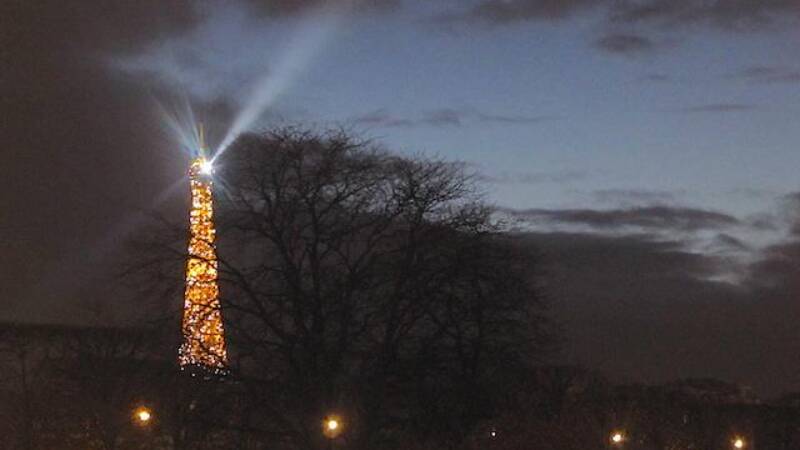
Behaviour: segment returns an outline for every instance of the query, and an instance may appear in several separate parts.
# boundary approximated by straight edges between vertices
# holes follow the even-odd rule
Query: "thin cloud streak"
[[[481,175],[480,180],[486,183],[499,184],[525,184],[532,185],[546,183],[551,183],[560,184],[583,180],[589,176],[586,172],[570,170],[555,172],[505,172],[495,175]]]
[[[658,26],[677,27],[704,25],[730,31],[751,31],[768,27],[789,20],[796,20],[800,15],[800,4],[793,0],[742,0],[732,1],[682,0],[623,0],[619,1],[603,0],[482,0],[475,5],[441,15],[438,19],[444,21],[472,23],[476,22],[499,26],[523,22],[546,21],[562,21],[584,12],[597,9],[601,11],[600,19],[608,25],[622,24],[639,25],[653,24]]]
[[[537,223],[557,223],[588,226],[592,228],[609,230],[627,227],[637,227],[645,229],[667,229],[681,231],[696,231],[706,229],[720,229],[738,225],[742,223],[735,217],[724,213],[693,208],[660,206],[649,206],[624,209],[601,210],[585,209],[542,209],[506,210],[506,212],[518,218]]]
[[[720,113],[741,112],[752,111],[757,109],[756,105],[739,103],[714,103],[710,104],[706,104],[687,107],[676,110],[676,112],[687,113]]]
[[[784,83],[789,84],[800,83],[800,69],[783,66],[750,66],[737,73],[732,75],[733,78],[743,79],[758,84],[779,84]]]
[[[257,13],[267,16],[289,16],[306,14],[310,11],[317,11],[321,9],[337,9],[358,7],[353,12],[387,12],[399,9],[403,4],[402,0],[246,0]]]
[[[610,11],[609,20],[612,22],[638,24],[652,24],[670,27],[680,27],[704,25],[735,32],[763,29],[790,18],[796,20],[800,11],[798,3],[792,0],[748,0],[726,1],[686,0],[657,0],[635,1],[628,0],[614,3]]]
[[[445,22],[457,22],[480,23],[491,25],[502,25],[530,21],[560,21],[571,17],[579,13],[605,3],[605,0],[484,0],[470,8],[460,11],[455,11],[438,16],[436,21]]]
[[[557,116],[549,115],[532,116],[488,113],[471,108],[458,109],[454,108],[442,108],[425,111],[415,117],[403,117],[395,115],[384,109],[375,110],[362,115],[351,118],[347,121],[359,125],[382,127],[417,127],[421,126],[440,127],[459,127],[468,124],[529,125],[561,119]]]
[[[595,200],[602,203],[607,203],[629,205],[661,205],[675,202],[678,193],[680,192],[637,189],[604,189],[595,191],[591,194]]]
[[[656,48],[656,44],[649,38],[641,35],[631,34],[616,33],[606,35],[598,39],[595,43],[596,47],[608,53],[626,55],[638,55],[653,52]]]

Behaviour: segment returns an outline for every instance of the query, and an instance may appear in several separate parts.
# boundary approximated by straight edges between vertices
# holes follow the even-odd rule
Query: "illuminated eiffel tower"
[[[219,298],[218,275],[218,264],[215,245],[215,230],[213,218],[212,165],[207,158],[202,126],[198,128],[199,146],[199,155],[192,160],[189,171],[191,193],[190,230],[186,271],[184,304],[182,326],[183,342],[179,349],[179,363],[182,369],[198,369],[206,373],[220,374],[225,372],[227,363],[227,353]]]

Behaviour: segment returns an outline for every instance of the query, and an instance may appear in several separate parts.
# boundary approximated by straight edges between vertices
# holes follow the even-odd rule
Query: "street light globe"
[[[734,439],[733,443],[733,447],[737,449],[744,449],[746,445],[744,439],[742,438],[738,438],[738,437]]]
[[[322,425],[323,425],[323,434],[328,438],[333,439],[339,436],[343,431],[344,427],[344,423],[341,417],[337,415],[329,415],[324,418]]]
[[[327,427],[329,431],[334,431],[338,428],[339,424],[337,420],[335,419],[329,419],[327,422]]]
[[[624,434],[620,431],[616,431],[611,434],[610,439],[612,443],[612,444],[617,445],[621,444],[624,442],[625,438]]]
[[[152,420],[153,416],[152,410],[144,406],[140,406],[134,410],[134,418],[139,424],[144,425],[148,424]]]

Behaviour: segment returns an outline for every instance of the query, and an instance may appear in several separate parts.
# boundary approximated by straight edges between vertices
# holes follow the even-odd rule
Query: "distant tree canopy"
[[[325,413],[336,412],[346,418],[348,448],[387,448],[407,434],[454,442],[469,433],[479,421],[491,416],[498,401],[507,397],[509,383],[542,354],[547,340],[544,306],[534,284],[536,262],[501,233],[491,219],[492,209],[482,202],[473,179],[460,164],[395,155],[341,132],[317,133],[289,129],[241,137],[220,159],[215,177],[221,297],[231,354],[232,376],[246,386],[253,422],[244,426],[275,437],[289,448],[320,448],[320,422]],[[161,273],[165,268],[174,273],[184,241],[176,234],[156,233],[151,241],[172,250],[172,259],[157,260],[165,254],[145,245],[134,263],[160,280],[180,285],[182,279]]]

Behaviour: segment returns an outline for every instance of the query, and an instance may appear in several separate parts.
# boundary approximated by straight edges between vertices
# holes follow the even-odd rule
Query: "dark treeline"
[[[220,290],[229,351],[229,374],[223,377],[193,376],[176,368],[186,251],[186,223],[157,220],[131,243],[129,260],[120,281],[138,288],[136,302],[143,321],[125,328],[5,327],[1,334],[0,446],[13,449],[324,449],[605,449],[612,430],[625,430],[625,449],[729,448],[731,435],[738,432],[761,448],[797,448],[797,408],[758,405],[729,385],[697,381],[662,387],[614,387],[594,374],[573,368],[541,366],[556,348],[539,283],[537,259],[504,232],[463,165],[428,159],[402,157],[339,132],[319,134],[291,129],[243,137],[223,155],[215,176]],[[332,442],[322,432],[323,417],[336,413],[342,422],[342,433]],[[151,421],[137,424],[133,410],[144,405],[154,413]]]
[[[231,377],[207,379],[192,376],[176,368],[174,342],[156,329],[74,328],[0,324],[0,371],[0,449],[262,449],[301,448],[278,432],[280,424],[266,424],[275,417],[252,391],[260,381]],[[625,449],[730,449],[733,436],[744,436],[750,449],[800,449],[800,403],[795,396],[763,404],[738,386],[714,380],[686,380],[661,386],[613,385],[594,372],[572,367],[532,366],[525,381],[513,390],[498,390],[498,395],[513,396],[509,409],[497,409],[465,430],[456,443],[421,437],[414,430],[387,433],[379,447],[423,450],[444,448],[513,450],[532,449],[573,450],[606,449],[611,432],[619,430],[626,434]],[[347,428],[334,444],[337,449],[355,448],[358,429]],[[153,418],[147,425],[139,424],[133,412],[142,405],[152,410]],[[308,426],[321,437],[321,418]]]

